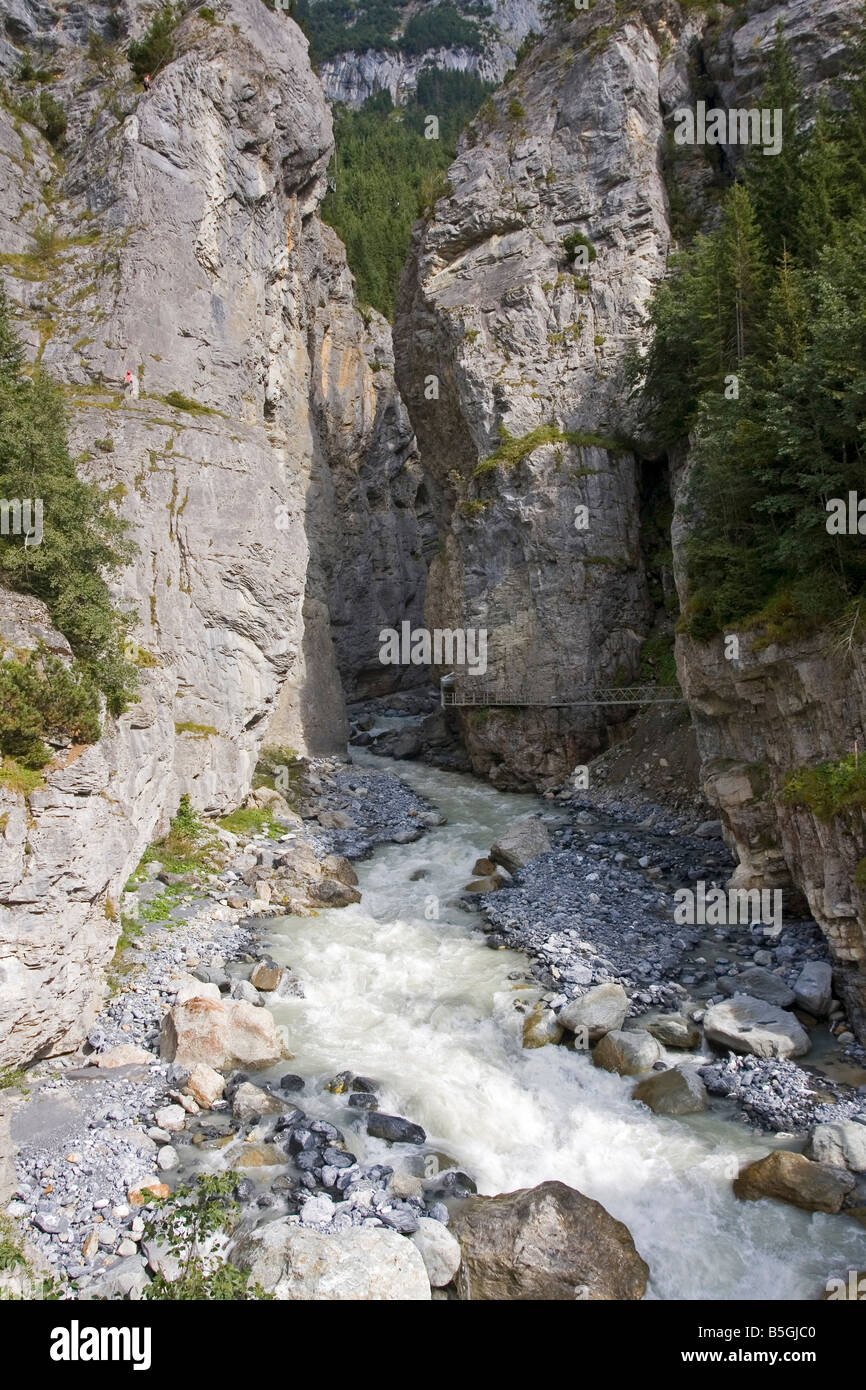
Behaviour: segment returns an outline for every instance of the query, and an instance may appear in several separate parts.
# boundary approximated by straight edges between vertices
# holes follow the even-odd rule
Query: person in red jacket
[[[143,80],[143,84],[145,93],[149,93],[151,86],[151,82],[150,73],[144,75]]]

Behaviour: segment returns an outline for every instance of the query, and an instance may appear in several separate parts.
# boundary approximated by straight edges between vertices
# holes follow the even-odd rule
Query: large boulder
[[[560,1182],[548,1181],[536,1187],[494,1196],[473,1196],[461,1204],[452,1217],[452,1230],[462,1248],[462,1262],[455,1281],[459,1297],[464,1300],[541,1301],[613,1301],[642,1299],[649,1270],[637,1252],[628,1229],[598,1203]]]
[[[781,1149],[747,1165],[733,1182],[734,1193],[739,1198],[752,1201],[764,1198],[774,1198],[808,1211],[834,1213],[840,1212],[845,1196],[854,1188],[853,1176],[839,1169],[824,1167],[799,1154]]]
[[[535,857],[551,850],[551,843],[546,826],[532,815],[521,817],[508,826],[497,842],[492,846],[489,858],[512,873]]]
[[[795,992],[777,975],[759,966],[753,966],[735,976],[723,977],[718,982],[722,992],[729,995],[742,994],[775,1005],[780,1008],[787,1008],[795,1003]]]
[[[816,1125],[812,1131],[806,1151],[807,1156],[817,1162],[837,1168],[843,1168],[856,1173],[866,1172],[866,1125],[852,1121]]]
[[[202,998],[193,998],[173,1007],[163,1019],[160,1034],[160,1056],[162,1060],[192,1067],[201,1062],[217,1070],[254,1070],[270,1066],[282,1059],[284,1054],[272,1014],[266,1009],[241,1001],[218,1001]]]
[[[794,984],[793,988],[796,1004],[815,1017],[820,1018],[828,1014],[832,999],[832,969],[829,963],[821,961],[809,961],[803,968]]]
[[[250,1280],[281,1301],[426,1301],[432,1296],[422,1253],[412,1241],[385,1227],[361,1227],[333,1233],[289,1223],[284,1218],[261,1226],[240,1238],[230,1256],[236,1266],[248,1272]]]
[[[802,1056],[810,1050],[809,1035],[793,1016],[777,1006],[740,994],[736,994],[730,999],[712,1006],[707,1010],[703,1022],[705,1038],[739,1053],[750,1053],[757,1056],[787,1058]]]
[[[589,1042],[596,1042],[607,1033],[621,1028],[627,1014],[629,1001],[625,991],[619,983],[609,983],[594,987],[580,998],[563,1007],[557,1016],[559,1024],[575,1034],[585,1033]]]
[[[700,1078],[691,1067],[676,1067],[669,1070],[654,1073],[637,1084],[632,1093],[633,1098],[643,1103],[656,1114],[676,1116],[700,1112],[708,1107],[707,1091]]]
[[[615,1030],[606,1034],[598,1043],[591,1054],[594,1066],[626,1076],[636,1075],[648,1070],[663,1057],[663,1046],[650,1034],[644,1030],[632,1032]]]

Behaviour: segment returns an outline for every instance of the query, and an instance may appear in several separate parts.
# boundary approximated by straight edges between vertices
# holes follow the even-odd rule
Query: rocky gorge
[[[709,91],[727,105],[758,102],[760,63],[782,24],[806,91],[820,95],[838,69],[855,5],[822,17],[812,0],[712,12],[667,0],[628,7],[604,0],[540,38],[470,124],[444,188],[415,229],[391,324],[359,303],[341,242],[319,215],[333,146],[327,98],[410,82],[412,73],[311,68],[304,36],[288,16],[251,0],[181,15],[172,55],[143,94],[92,39],[144,34],[152,9],[135,1],[59,9],[23,0],[4,9],[0,119],[3,277],[28,359],[62,384],[78,471],[109,489],[139,548],[112,590],[132,618],[126,651],[140,678],[137,698],[90,743],[59,738],[35,787],[0,781],[0,1064],[6,1072],[3,1194],[24,1242],[6,1287],[29,1298],[41,1278],[64,1299],[161,1297],[184,1274],[171,1233],[176,1190],[228,1174],[226,1230],[195,1246],[209,1278],[230,1275],[232,1296],[292,1299],[674,1299],[698,1296],[813,1299],[866,1263],[866,1034],[862,806],[828,817],[785,793],[793,769],[843,756],[863,742],[862,644],[828,650],[827,633],[763,644],[740,632],[740,658],[674,627],[688,603],[688,448],[662,455],[643,434],[623,376],[681,231],[675,213],[683,188],[696,223],[711,227],[718,183],[737,163],[669,153],[672,112]],[[381,664],[379,630],[403,623],[489,632],[488,702],[443,710],[430,668]],[[678,924],[673,895],[698,883],[784,892],[784,923]],[[2,655],[73,652],[44,602],[6,587],[0,593]],[[659,679],[654,652],[674,652],[681,704],[635,713],[635,706],[551,706],[579,689]],[[21,113],[22,53],[47,66],[69,122],[61,149]],[[533,7],[501,6],[505,45],[488,73],[499,82],[537,16]],[[671,1233],[654,1230],[642,1195],[659,1185]],[[684,1229],[697,1230],[698,1271],[675,1249]],[[515,1259],[528,1235],[544,1259]]]

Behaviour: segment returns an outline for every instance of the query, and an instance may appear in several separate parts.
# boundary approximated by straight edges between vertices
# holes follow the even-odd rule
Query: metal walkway
[[[458,683],[453,676],[447,676],[440,682],[441,707],[456,706],[495,707],[509,706],[559,708],[586,706],[641,705],[686,703],[678,688],[653,685],[634,685],[576,689],[568,694],[539,698],[530,691],[498,688],[470,677]]]

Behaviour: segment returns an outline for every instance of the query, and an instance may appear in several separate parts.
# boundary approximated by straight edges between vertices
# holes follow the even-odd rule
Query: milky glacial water
[[[822,1295],[828,1275],[866,1268],[866,1231],[848,1218],[805,1213],[773,1201],[742,1203],[731,1192],[731,1178],[743,1162],[766,1154],[773,1143],[738,1123],[706,1115],[677,1120],[657,1118],[629,1099],[635,1082],[596,1069],[587,1055],[553,1046],[527,1051],[521,1047],[521,1018],[514,1006],[528,962],[519,953],[487,949],[476,918],[454,906],[454,897],[470,878],[473,863],[516,816],[542,804],[532,797],[503,794],[474,779],[406,763],[388,765],[445,813],[449,821],[411,845],[386,845],[357,867],[363,901],[347,908],[273,922],[272,952],[300,975],[306,996],[275,1008],[278,1020],[287,1026],[294,1070],[322,1082],[345,1068],[382,1082],[381,1108],[424,1125],[430,1145],[468,1169],[482,1193],[493,1194],[558,1179],[599,1201],[627,1226],[650,1269],[649,1299],[813,1299]],[[363,1157],[388,1157],[385,1144],[351,1138]],[[383,761],[359,751],[354,761],[381,769]],[[345,1102],[325,1099],[345,1125]],[[432,896],[439,899],[439,918],[428,916]]]

